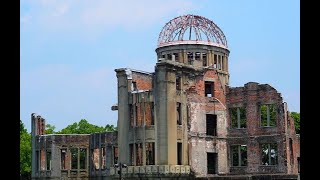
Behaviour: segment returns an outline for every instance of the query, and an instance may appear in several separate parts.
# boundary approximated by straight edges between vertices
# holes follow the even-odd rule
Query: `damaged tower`
[[[33,166],[32,174],[35,179],[41,178],[41,162],[45,166],[47,158],[41,158],[41,149],[39,145],[45,141],[51,139],[50,144],[56,143],[55,148],[58,153],[50,153],[50,158],[55,158],[62,162],[62,154],[70,159],[64,158],[63,164],[67,160],[72,162],[71,149],[77,147],[77,159],[81,158],[80,153],[86,149],[83,170],[79,159],[74,167],[69,165],[62,169],[58,162],[55,170],[60,171],[60,176],[66,179],[77,177],[93,179],[114,179],[119,178],[119,174],[126,179],[138,179],[143,178],[166,179],[210,178],[214,179],[227,178],[247,179],[264,177],[276,179],[297,179],[300,150],[299,139],[295,132],[294,122],[280,93],[268,84],[261,84],[253,82],[246,83],[243,87],[229,87],[229,51],[226,38],[220,28],[212,21],[203,17],[195,15],[185,15],[174,18],[166,24],[160,33],[156,50],[157,60],[154,73],[126,68],[115,69],[118,82],[118,103],[111,108],[118,111],[118,117],[117,132],[109,132],[84,135],[77,139],[77,135],[45,135],[36,132],[37,128],[32,127],[33,135],[33,148],[38,147],[37,151],[33,151]],[[73,141],[85,141],[88,145],[76,143]],[[114,164],[127,164],[120,168]],[[72,141],[74,145],[70,144],[67,140]]]

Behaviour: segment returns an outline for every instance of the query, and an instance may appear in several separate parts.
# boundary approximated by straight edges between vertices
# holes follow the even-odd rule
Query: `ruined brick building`
[[[160,33],[156,50],[157,60],[154,73],[126,68],[115,69],[118,82],[118,102],[111,109],[118,111],[118,131],[81,135],[60,135],[56,134],[48,135],[44,134],[45,119],[32,113],[32,178],[39,179],[46,177],[50,179],[70,179],[74,178],[89,179],[119,179],[119,171],[121,167],[121,176],[126,179],[178,179],[198,178],[227,179],[258,179],[262,177],[277,179],[297,179],[300,151],[299,137],[295,133],[294,122],[280,93],[270,85],[253,82],[248,82],[242,87],[229,87],[229,51],[226,38],[220,28],[210,20],[200,16],[192,15],[187,15],[174,18],[166,24]],[[126,164],[127,166],[115,167],[115,164]]]

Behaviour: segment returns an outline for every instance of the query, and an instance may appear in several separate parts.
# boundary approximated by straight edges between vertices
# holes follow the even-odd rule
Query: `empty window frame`
[[[214,62],[213,67],[216,68],[217,68],[217,56],[218,55],[214,54]]]
[[[176,90],[181,90],[181,77],[180,76],[176,76]]]
[[[261,126],[264,127],[272,127],[276,126],[276,105],[274,104],[265,104],[260,106],[260,118]]]
[[[246,128],[246,109],[243,107],[238,107],[234,108],[230,108],[230,114],[231,124],[231,128]]]
[[[203,66],[207,66],[208,65],[207,60],[207,54],[206,53],[202,53]]]
[[[205,81],[205,97],[214,97],[214,82],[210,81]]]
[[[195,60],[200,60],[201,54],[200,52],[195,52]]]
[[[136,106],[136,126],[141,127],[142,125],[142,103],[137,103]]]
[[[137,145],[136,143],[136,166],[142,166],[143,164],[143,150],[142,143],[138,143]]]
[[[293,152],[293,142],[292,138],[289,138],[289,144],[290,158],[290,164],[292,165],[294,163]]]
[[[92,155],[94,167],[96,170],[99,169],[100,169],[100,149],[99,148],[95,148],[93,151],[93,155]]]
[[[151,125],[154,125],[154,117],[155,119],[154,114],[154,110],[155,112],[154,106],[154,102],[151,102]]]
[[[46,170],[51,170],[51,166],[52,156],[51,151],[46,151]]]
[[[217,174],[217,153],[207,153],[207,174]]]
[[[117,164],[118,162],[118,147],[113,147],[113,160],[114,164]]]
[[[82,169],[86,169],[87,165],[87,149],[85,148],[80,148],[80,167],[78,168]]]
[[[133,127],[134,125],[134,114],[133,105],[131,104],[129,104],[129,111],[130,115],[129,113],[130,121],[130,126]]]
[[[177,144],[177,165],[182,165],[182,144],[183,143],[179,142]]]
[[[187,52],[187,56],[189,65],[192,65],[194,60],[194,53],[192,52]]]
[[[61,168],[62,170],[66,170],[67,168],[67,161],[66,163],[67,157],[67,149],[61,149]]]
[[[72,148],[70,149],[71,155],[71,169],[78,169],[78,148]]]
[[[177,122],[178,125],[182,125],[181,109],[181,103],[177,102],[176,104],[176,108]]]
[[[234,145],[230,146],[231,148],[232,162],[232,166],[247,166],[247,146],[245,145]]]
[[[217,115],[213,114],[206,114],[206,134],[212,136],[217,136]]]
[[[177,53],[173,53],[173,57],[174,59],[172,60],[176,60],[174,61],[179,62],[179,54]]]
[[[101,168],[104,169],[106,168],[106,148],[104,147],[101,148],[102,158],[102,163]]]
[[[147,126],[154,125],[152,121],[153,121],[152,116],[152,107],[153,103],[151,102],[148,102],[144,103],[145,107],[144,105],[145,109],[145,125]]]
[[[272,143],[268,144],[261,144],[261,161],[262,165],[276,165],[278,157],[277,159],[278,154],[277,145],[276,143]]]
[[[137,91],[138,89],[137,90],[137,85],[136,81],[132,81],[132,89],[133,91]]]
[[[134,165],[134,153],[133,144],[129,144],[129,149],[130,159],[130,163],[133,167]]]
[[[172,60],[172,54],[167,54],[167,58],[168,60]]]
[[[298,171],[299,174],[300,172],[300,157],[297,157]]]
[[[40,152],[38,151],[36,151],[36,155],[35,160],[36,166],[35,167],[36,171],[39,171],[40,169],[40,163],[41,165],[40,158]]]
[[[155,165],[155,143],[153,142],[149,142],[145,143],[146,145],[146,165]]]

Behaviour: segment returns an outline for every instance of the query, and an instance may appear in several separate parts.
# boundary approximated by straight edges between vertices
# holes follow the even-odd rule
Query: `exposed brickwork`
[[[148,74],[132,71],[132,81],[136,82],[137,88],[137,90],[151,90],[152,88],[152,76]]]
[[[230,124],[231,124],[230,112],[228,111],[227,119],[228,133],[228,141],[229,145],[235,144],[240,144],[247,145],[248,149],[248,167],[230,167],[230,174],[259,173],[297,173],[297,171],[292,171],[288,165],[287,167],[288,155],[288,148],[289,144],[286,139],[292,138],[294,142],[296,142],[294,128],[289,131],[286,130],[286,124],[287,120],[283,102],[280,94],[274,88],[267,84],[261,84],[250,82],[243,87],[227,88],[227,105],[228,109],[234,107],[245,107],[246,111],[246,120],[247,128],[241,129],[232,129]],[[265,166],[261,164],[261,157],[262,151],[260,145],[264,143],[276,143],[278,152],[278,161],[277,166]],[[277,108],[276,115],[276,127],[262,127],[260,120],[260,105],[264,104],[275,104]],[[286,137],[286,131],[290,136]],[[229,155],[229,160],[231,163],[231,158]],[[296,155],[294,155],[294,159],[296,159]]]

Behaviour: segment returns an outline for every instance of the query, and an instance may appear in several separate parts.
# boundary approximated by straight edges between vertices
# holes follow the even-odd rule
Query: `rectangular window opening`
[[[230,108],[229,113],[230,111],[231,127],[232,128],[246,128],[246,109],[243,107],[237,107],[235,108]]]
[[[131,104],[129,104],[129,108],[130,118],[130,126],[133,127],[134,127],[134,114],[133,105]]]
[[[71,155],[71,169],[78,169],[78,148],[72,148],[70,149]]]
[[[134,165],[134,153],[133,144],[129,144],[129,148],[130,158],[130,163],[133,167]]]
[[[216,68],[217,68],[217,56],[218,55],[214,54],[214,62],[213,67]]]
[[[262,165],[276,165],[277,163],[277,158],[278,154],[277,145],[276,143],[271,143],[273,144],[262,144],[261,147],[262,154],[261,158],[262,162],[261,160]]]
[[[101,168],[104,169],[106,168],[106,148],[104,147],[101,148],[102,158],[102,163]]]
[[[67,169],[66,162],[67,153],[67,149],[61,149],[61,168],[62,170],[66,170]]]
[[[142,158],[143,154],[143,150],[142,143],[138,143],[137,145],[136,143],[136,166],[140,166],[143,165],[143,158],[142,160],[143,156]]]
[[[80,169],[86,169],[87,163],[87,149],[85,148],[80,148]]]
[[[173,53],[173,57],[176,62],[179,62],[179,54],[177,53]]]
[[[141,109],[142,103],[137,103],[136,106],[136,126],[141,127],[142,125],[142,107]]]
[[[114,147],[113,150],[113,158],[114,164],[117,164],[118,162],[118,147]]]
[[[187,56],[189,65],[192,65],[193,64],[194,56],[193,52],[187,52]]]
[[[181,90],[181,77],[180,76],[176,76],[176,90]]]
[[[205,97],[214,97],[214,82],[210,81],[205,81]]]
[[[177,102],[176,105],[176,109],[177,119],[177,123],[178,125],[182,125],[181,110],[181,103]]]
[[[295,162],[292,161],[294,161],[293,154],[293,142],[292,138],[289,138],[289,143],[290,157],[290,163],[291,165]]]
[[[206,134],[212,136],[217,136],[217,115],[213,114],[206,114]]]
[[[199,52],[195,52],[195,60],[200,60],[201,53]]]
[[[247,146],[245,145],[233,145],[232,147],[231,145],[232,162],[232,166],[247,166]]]
[[[202,55],[203,62],[203,66],[207,66],[207,55],[208,54],[204,53]]]
[[[154,125],[154,117],[155,119],[154,114],[154,110],[155,112],[154,107],[154,102],[151,102],[151,125]]]
[[[272,127],[276,126],[276,105],[274,104],[265,104],[260,106],[260,122],[262,127]]]
[[[46,170],[51,170],[51,162],[52,158],[51,155],[51,151],[46,151]]]
[[[168,60],[172,60],[172,54],[167,54],[167,58]]]
[[[177,163],[178,165],[182,165],[182,144],[183,143],[179,142],[177,144]]]
[[[207,153],[207,173],[210,174],[217,174],[217,153]]]
[[[150,143],[146,143],[146,165],[155,165],[155,149],[154,144],[156,143],[152,142],[148,142]]]

